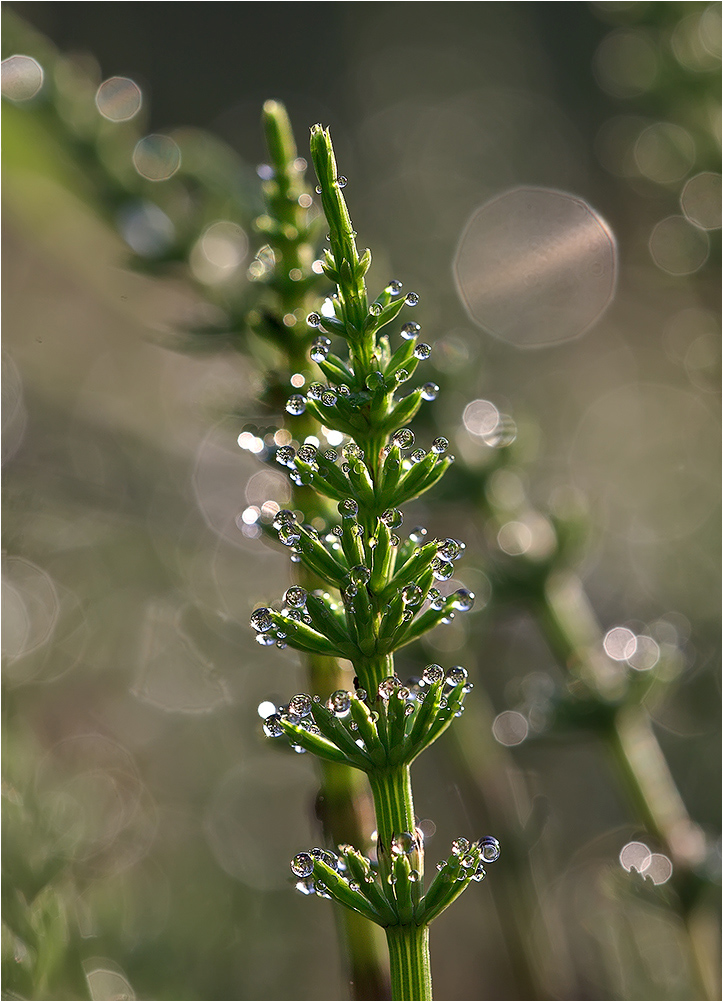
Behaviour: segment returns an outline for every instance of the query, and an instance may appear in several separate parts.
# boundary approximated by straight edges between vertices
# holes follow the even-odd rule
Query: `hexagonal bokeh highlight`
[[[603,218],[582,199],[556,190],[526,187],[514,189],[484,204],[473,213],[462,235],[454,260],[454,273],[459,294],[472,321],[495,337],[521,348],[549,345],[576,338],[598,321],[614,297],[617,269],[617,252],[614,238]]]

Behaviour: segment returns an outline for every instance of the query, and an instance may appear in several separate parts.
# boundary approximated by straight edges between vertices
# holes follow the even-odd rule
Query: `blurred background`
[[[288,561],[238,517],[269,498],[288,504],[288,480],[236,444],[238,433],[263,427],[260,366],[221,337],[211,352],[187,332],[218,329],[249,297],[265,155],[259,112],[267,97],[285,101],[304,157],[309,125],[330,124],[360,245],[373,248],[372,290],[394,276],[422,297],[414,315],[435,350],[424,374],[443,388],[426,426],[446,435],[469,470],[483,469],[489,449],[466,404],[486,400],[515,420],[506,430],[515,461],[491,486],[499,498],[523,491],[535,506],[574,505],[588,525],[576,564],[604,633],[617,626],[651,637],[667,666],[648,712],[685,805],[708,839],[700,865],[713,884],[719,878],[719,579],[720,3],[405,3],[127,4],[4,3],[3,164],[4,755],[5,835],[15,897],[5,946],[7,998],[308,999],[349,997],[329,903],[294,893],[287,861],[317,840],[314,763],[266,743],[256,707],[303,690],[303,672],[294,652],[259,649],[246,623],[253,606],[276,599],[292,579]],[[536,828],[527,859],[537,897],[521,916],[492,898],[496,869],[432,928],[436,998],[684,999],[705,997],[665,880],[635,884],[618,861],[623,845],[645,839],[595,740],[549,740],[533,712],[562,674],[528,612],[479,603],[476,611],[403,652],[401,674],[435,661],[465,663],[477,683],[463,719],[471,769],[500,789],[510,826]],[[442,742],[415,767],[415,804],[427,825],[429,861],[446,855],[451,837],[497,831],[455,765],[459,747]],[[410,509],[407,520],[468,542],[459,580],[484,594],[489,529],[461,479]],[[24,982],[23,922],[39,922],[56,950],[46,970],[48,996]],[[524,721],[524,733],[490,725],[511,711]],[[559,229],[559,252],[550,264],[539,241]],[[525,981],[509,922],[527,951]],[[515,532],[500,548],[515,554]]]

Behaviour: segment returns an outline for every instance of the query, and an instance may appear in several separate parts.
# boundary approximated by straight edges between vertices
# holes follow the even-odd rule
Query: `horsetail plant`
[[[423,834],[416,826],[410,774],[411,763],[463,712],[465,697],[472,687],[465,668],[427,665],[418,677],[403,683],[395,672],[394,652],[473,605],[474,595],[463,587],[445,596],[436,585],[450,579],[465,544],[454,538],[425,541],[426,529],[416,526],[404,540],[397,532],[403,523],[402,506],[435,485],[453,461],[446,438],[436,437],[428,451],[415,447],[415,433],[408,427],[424,400],[433,400],[437,389],[431,382],[400,396],[400,389],[432,349],[419,339],[420,325],[410,320],[402,324],[395,347],[391,325],[404,310],[418,305],[417,293],[402,294],[402,283],[394,279],[370,304],[364,279],[372,258],[369,249],[359,255],[328,130],[316,125],[311,131],[311,153],[330,236],[321,268],[337,288],[322,313],[310,312],[306,324],[317,332],[309,353],[327,382],[313,381],[305,394],[292,394],[285,406],[291,417],[311,416],[345,442],[341,450],[321,448],[319,435],[279,447],[275,459],[288,470],[292,482],[334,503],[340,518],[324,532],[298,521],[294,511],[279,509],[273,523],[281,543],[290,548],[293,559],[324,586],[311,590],[292,584],[278,608],[258,607],[250,619],[261,645],[293,648],[306,654],[348,659],[355,669],[354,692],[339,688],[327,697],[298,693],[265,720],[264,733],[329,762],[346,765],[365,774],[371,788],[377,824],[376,860],[365,857],[358,848],[342,843],[334,853],[317,847],[297,854],[290,864],[300,890],[328,897],[383,928],[388,941],[393,999],[432,999],[428,925],[499,855],[499,842],[490,835],[473,842],[458,837],[425,892]],[[342,344],[332,353],[332,337]]]

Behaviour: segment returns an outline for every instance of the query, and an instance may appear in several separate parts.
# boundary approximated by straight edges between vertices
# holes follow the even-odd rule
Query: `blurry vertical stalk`
[[[278,314],[273,317],[262,313],[254,325],[259,329],[273,322],[286,335],[280,343],[286,352],[287,379],[293,372],[309,377],[307,313],[319,303],[315,290],[320,277],[311,270],[313,249],[307,241],[306,208],[311,202],[303,180],[304,162],[299,159],[288,116],[283,106],[276,101],[266,101],[263,110],[263,121],[273,174],[263,183],[268,215],[261,221],[271,241],[275,262],[266,279],[278,298]],[[317,813],[327,839],[334,846],[345,843],[363,846],[368,845],[374,825],[374,815],[367,784],[363,776],[346,765],[318,760],[320,780]],[[389,972],[383,935],[377,926],[349,909],[334,909],[340,935],[346,947],[353,998],[369,1000],[387,997],[389,992]],[[303,656],[311,692],[344,689],[346,685],[338,660],[309,653]],[[322,497],[307,488],[293,486],[293,507],[303,509],[310,522],[317,516],[328,517]],[[301,442],[316,430],[316,425],[306,414],[297,418],[295,432]],[[320,586],[308,570],[300,570],[300,583],[310,590]],[[294,317],[297,321],[289,327],[280,326]]]
[[[633,697],[621,701],[602,730],[602,736],[614,768],[638,821],[664,849],[673,865],[672,880],[680,913],[689,937],[690,952],[702,997],[715,999],[719,991],[719,974],[717,961],[710,950],[714,940],[702,930],[711,922],[705,902],[701,900],[705,882],[696,871],[705,860],[705,837],[690,817],[653,730],[649,716],[642,703]],[[572,675],[584,678],[588,684],[595,687],[601,702],[611,697],[613,683],[606,669],[606,658],[602,655],[603,635],[580,580],[573,572],[551,575],[537,611],[539,623],[551,650]]]
[[[688,934],[688,948],[700,998],[718,998],[718,969],[711,926],[714,921],[703,895],[710,883],[704,872],[706,851],[704,834],[689,815],[651,725],[650,718],[642,702],[642,690],[628,676],[623,664],[606,656],[604,636],[579,577],[568,568],[570,541],[579,528],[558,519],[555,525],[555,545],[544,561],[522,552],[495,565],[493,592],[499,602],[511,601],[529,609],[553,654],[569,680],[557,708],[558,720],[551,725],[594,732],[606,747],[614,770],[637,821],[664,850],[674,867],[670,883],[676,892],[672,899]],[[483,489],[480,498],[481,511],[496,534],[510,518],[517,518],[530,502],[520,499],[514,511],[493,505]]]

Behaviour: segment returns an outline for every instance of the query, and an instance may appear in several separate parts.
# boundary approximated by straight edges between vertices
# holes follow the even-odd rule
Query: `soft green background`
[[[436,351],[425,372],[444,386],[433,420],[473,465],[477,446],[460,425],[467,400],[489,398],[518,420],[525,484],[540,505],[563,483],[587,494],[593,528],[580,568],[603,628],[623,624],[641,632],[662,618],[683,651],[682,671],[668,699],[653,708],[658,735],[689,810],[715,841],[718,821],[718,359],[719,232],[712,231],[707,262],[687,277],[656,268],[647,246],[654,225],[679,211],[686,178],[719,167],[719,59],[713,51],[718,3],[451,3],[100,4],[6,3],[5,15],[26,17],[63,50],[91,52],[100,76],[133,76],[147,96],[148,132],[196,125],[223,137],[244,161],[238,184],[251,218],[259,202],[254,167],[264,157],[258,118],[267,96],[287,101],[303,154],[309,124],[331,124],[359,242],[375,252],[371,287],[396,276],[423,296],[415,315]],[[131,272],[122,240],[92,206],[88,169],[46,137],[30,106],[5,109],[4,261],[5,613],[5,772],[10,802],[24,798],[24,828],[6,808],[6,838],[34,868],[50,855],[70,864],[55,884],[82,956],[94,967],[123,972],[138,999],[309,999],[346,997],[330,904],[294,894],[287,877],[290,856],[315,842],[313,763],[265,744],[255,707],[300,690],[303,676],[294,654],[259,649],[246,624],[253,605],[278,597],[290,579],[286,556],[237,532],[235,513],[286,489],[233,444],[236,433],[257,413],[258,376],[238,354],[186,355],[167,348],[174,331],[197,318],[200,304],[179,270],[161,280]],[[621,877],[616,854],[637,830],[594,742],[567,745],[524,744],[499,765],[517,824],[526,820],[530,795],[548,798],[551,816],[533,857],[541,905],[528,930],[545,998],[693,998],[679,930],[663,899],[633,898]],[[474,327],[456,296],[451,262],[469,215],[491,196],[520,184],[542,185],[584,197],[606,218],[619,242],[618,296],[600,324],[577,341],[534,351],[519,351]],[[401,659],[402,675],[433,659],[467,664],[493,713],[523,706],[540,673],[559,674],[530,621],[511,612],[494,618],[475,614]],[[432,929],[434,988],[438,999],[519,998],[514,956],[506,947],[487,884],[496,878],[490,875]],[[459,787],[449,748],[426,754],[414,776],[417,811],[438,825],[428,855],[443,857],[452,836],[483,834],[473,791]],[[471,581],[487,540],[478,517],[459,493],[420,504],[406,518],[469,543],[458,577]],[[630,155],[631,140],[655,122],[674,122],[693,142],[687,170],[670,182],[645,177]],[[622,70],[601,57],[615,31],[644,40]],[[689,44],[690,17],[713,25],[707,48]],[[469,709],[467,737],[488,743],[487,718]],[[622,115],[632,137],[625,149],[611,140]],[[129,990],[95,980],[94,998]]]

